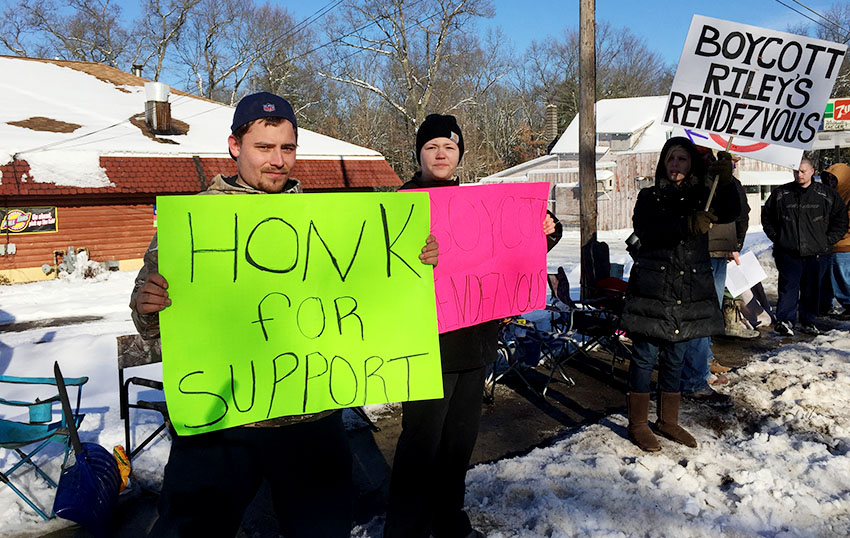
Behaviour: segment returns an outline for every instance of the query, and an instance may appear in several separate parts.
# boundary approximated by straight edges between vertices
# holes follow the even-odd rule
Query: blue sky
[[[616,27],[628,27],[635,34],[640,36],[670,64],[677,64],[692,16],[698,14],[783,31],[791,24],[811,22],[774,0],[711,0],[707,1],[677,0],[596,0],[596,18],[600,21],[608,21]],[[500,26],[518,54],[522,54],[533,40],[542,41],[560,36],[565,28],[578,27],[579,0],[494,0],[496,15],[493,19],[478,21],[479,28]],[[316,10],[330,2],[309,2],[286,0],[278,2],[300,20],[313,14]],[[803,0],[804,4],[821,13],[833,4],[835,0]],[[806,11],[792,0],[782,0],[802,11]]]
[[[627,27],[635,34],[644,38],[650,47],[659,52],[668,63],[677,64],[692,16],[698,14],[778,30],[786,30],[788,25],[802,22],[815,24],[774,0],[712,0],[706,1],[678,0],[596,0],[596,20],[609,22],[616,27]],[[532,39],[558,36],[567,28],[577,28],[579,19],[579,0],[532,0],[518,1],[498,0],[494,3],[497,12],[496,16],[490,23],[498,24],[515,43],[518,52],[524,51]],[[821,13],[835,1],[802,0],[804,4]],[[791,0],[782,1],[802,11],[806,11]]]

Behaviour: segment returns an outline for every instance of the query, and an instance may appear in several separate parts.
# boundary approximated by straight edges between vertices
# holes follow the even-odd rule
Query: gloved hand
[[[717,160],[708,166],[708,172],[710,177],[718,176],[718,185],[724,185],[730,183],[732,179],[733,162],[731,154],[725,151],[720,151],[717,155]]]
[[[714,214],[709,211],[701,211],[687,217],[687,231],[690,236],[696,236],[707,233],[713,223],[717,222],[718,218]]]

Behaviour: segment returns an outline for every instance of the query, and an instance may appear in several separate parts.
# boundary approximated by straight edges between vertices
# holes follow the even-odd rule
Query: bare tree
[[[185,24],[193,14],[193,9],[199,4],[200,0],[146,0],[143,5],[142,15],[135,25],[138,33],[136,37],[136,50],[133,62],[145,65],[154,58],[155,61],[153,80],[159,80],[170,48],[174,43],[178,42]]]
[[[850,44],[850,3],[844,2],[838,2],[831,5],[823,14],[827,21],[816,27],[815,32],[816,37],[837,43]],[[850,96],[850,58],[845,55],[833,89],[832,96],[837,97],[845,97]]]
[[[599,22],[596,31],[597,68],[596,91],[600,98],[632,97],[663,94],[669,91],[673,74],[671,66],[665,64],[660,55],[648,47],[644,39],[635,35],[627,28],[616,28],[605,22]],[[561,39],[542,44],[534,42],[527,53],[528,68],[537,78],[547,102],[558,104],[563,127],[578,111],[578,69],[579,33],[576,28],[566,29]]]
[[[28,57],[32,55],[31,51],[35,51],[36,43],[33,39],[33,29],[29,22],[29,18],[25,12],[16,5],[11,5],[4,8],[0,22],[0,43],[10,52],[15,55]]]
[[[414,2],[402,0],[364,0],[359,2],[349,0],[340,19],[345,22],[331,26],[330,35],[337,45],[333,50],[331,64],[320,71],[321,75],[335,81],[373,92],[400,115],[409,125],[416,126],[423,120],[430,105],[435,87],[444,76],[445,66],[457,52],[450,50],[449,43],[460,35],[469,21],[474,18],[492,16],[493,10],[487,0],[422,0]],[[356,61],[350,61],[353,54],[359,55]]]
[[[120,6],[109,0],[68,0],[60,6],[55,0],[23,0],[15,7],[8,7],[5,11],[1,28],[3,33],[2,42],[13,53],[22,55],[57,56],[64,59],[97,62],[117,66],[125,55],[129,36],[120,21]],[[34,44],[26,46],[29,40]]]
[[[181,66],[187,71],[187,86],[194,86],[197,93],[206,97],[233,104],[241,82],[250,70],[256,60],[256,53],[250,50],[241,50],[247,38],[245,33],[248,22],[248,14],[253,11],[253,3],[249,0],[202,0],[197,9],[197,15],[187,22],[183,35],[177,46]]]

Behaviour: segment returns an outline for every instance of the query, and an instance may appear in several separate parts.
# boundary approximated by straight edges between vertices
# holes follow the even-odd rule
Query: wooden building
[[[237,169],[226,148],[233,108],[166,87],[164,101],[162,85],[150,84],[144,79],[101,64],[0,56],[0,66],[6,79],[16,82],[0,87],[0,100],[7,104],[0,113],[0,207],[3,223],[0,232],[0,280],[28,281],[46,278],[42,265],[54,266],[70,247],[87,250],[90,258],[127,270],[137,268],[155,230],[154,206],[156,195],[193,194],[205,189],[215,174],[233,175]],[[398,187],[402,183],[380,153],[299,128],[298,159],[292,175],[302,181],[305,191],[384,190]]]
[[[667,96],[642,97],[600,100],[596,103],[597,136],[596,157],[597,229],[603,230],[632,228],[632,212],[640,189],[654,184],[655,169],[664,143],[671,133],[671,128],[660,124]],[[577,115],[555,144],[549,154],[483,178],[482,182],[535,181],[548,181],[551,185],[550,208],[566,226],[579,226],[578,116]],[[751,224],[760,224],[760,208],[775,186],[794,180],[790,169],[744,157],[737,163],[735,173],[747,189]]]

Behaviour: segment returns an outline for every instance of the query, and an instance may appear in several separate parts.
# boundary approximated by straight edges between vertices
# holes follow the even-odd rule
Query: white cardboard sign
[[[732,136],[745,138],[760,143],[807,149],[811,147],[824,114],[825,107],[847,49],[847,45],[702,16],[694,15],[664,112],[663,123],[718,134],[725,138]]]
[[[798,167],[803,156],[803,149],[763,143],[739,137],[734,137],[732,145],[728,150],[734,154],[793,169]],[[728,138],[714,133],[692,129],[684,129],[680,127],[674,127],[671,135],[688,137],[694,144],[716,150],[727,150]]]

